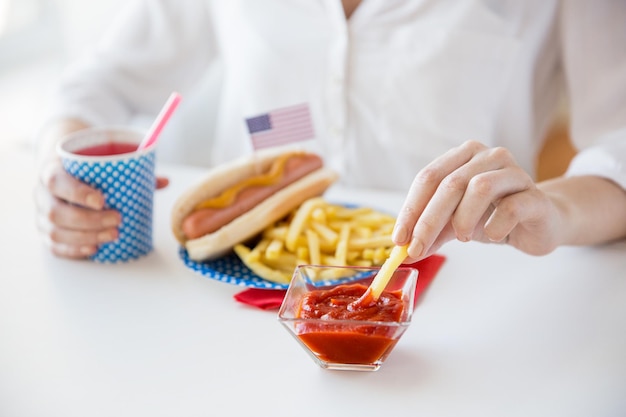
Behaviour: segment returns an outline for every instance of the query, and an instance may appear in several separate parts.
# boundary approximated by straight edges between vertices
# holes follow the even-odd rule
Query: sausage
[[[324,161],[316,154],[293,154],[285,163],[284,169],[278,180],[268,185],[245,187],[235,197],[233,203],[225,207],[209,208],[202,208],[195,210],[182,221],[182,229],[187,239],[195,239],[215,231],[251,209],[275,193],[312,172],[322,167]]]

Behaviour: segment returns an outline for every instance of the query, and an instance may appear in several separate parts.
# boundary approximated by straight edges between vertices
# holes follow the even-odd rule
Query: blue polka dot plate
[[[185,248],[181,246],[179,249],[179,256],[187,268],[208,278],[235,285],[252,288],[269,289],[287,289],[289,284],[282,284],[269,281],[257,275],[246,266],[234,252],[213,260],[199,262],[190,259]],[[357,274],[353,276],[337,279],[319,281],[315,284],[319,286],[332,285],[356,281],[370,277],[372,272]],[[353,208],[358,207],[356,204],[337,203],[346,207]]]
[[[200,262],[190,259],[185,248],[179,247],[179,255],[186,267],[197,273],[209,278],[223,282],[240,286],[253,288],[272,289],[286,289],[288,285],[276,283],[266,280],[253,273],[239,258],[235,253],[231,253],[216,259]]]
[[[185,266],[195,272],[208,278],[226,283],[250,288],[271,289],[287,289],[289,285],[272,282],[262,278],[251,271],[239,258],[235,253],[230,253],[222,257],[212,260],[199,262],[190,259],[185,248],[181,246],[179,249],[179,255]],[[322,286],[355,281],[371,276],[372,272],[360,274],[345,278],[331,280],[319,281],[316,285]]]

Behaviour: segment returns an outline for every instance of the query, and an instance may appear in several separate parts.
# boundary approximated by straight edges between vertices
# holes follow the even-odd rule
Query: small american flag
[[[245,119],[251,137],[254,150],[258,149],[282,145],[294,142],[307,140],[313,138],[314,134],[309,107],[306,103],[278,109],[255,117]]]

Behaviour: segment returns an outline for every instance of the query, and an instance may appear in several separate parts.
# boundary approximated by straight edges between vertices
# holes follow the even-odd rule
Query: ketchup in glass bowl
[[[325,369],[344,370],[374,371],[379,369],[408,327],[412,318],[418,270],[408,267],[400,267],[394,273],[388,285],[374,304],[366,305],[357,302],[366,290],[380,268],[376,267],[328,266],[302,265],[297,267],[278,314],[279,321],[299,343],[318,365]],[[316,283],[316,277],[331,275],[337,277],[351,277],[349,282],[327,285]],[[363,279],[354,280],[355,275]]]

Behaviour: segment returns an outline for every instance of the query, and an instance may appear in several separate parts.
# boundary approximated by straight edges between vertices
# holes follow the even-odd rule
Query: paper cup
[[[120,212],[122,220],[117,241],[101,244],[98,250],[91,258],[96,261],[106,263],[115,263],[137,259],[149,253],[153,248],[152,234],[153,228],[153,200],[156,182],[155,173],[155,145],[140,151],[135,150],[143,137],[142,132],[121,128],[90,128],[73,133],[64,139],[57,148],[65,170],[73,176],[103,193],[105,198],[105,208],[114,209]],[[110,154],[126,150],[126,153]]]

